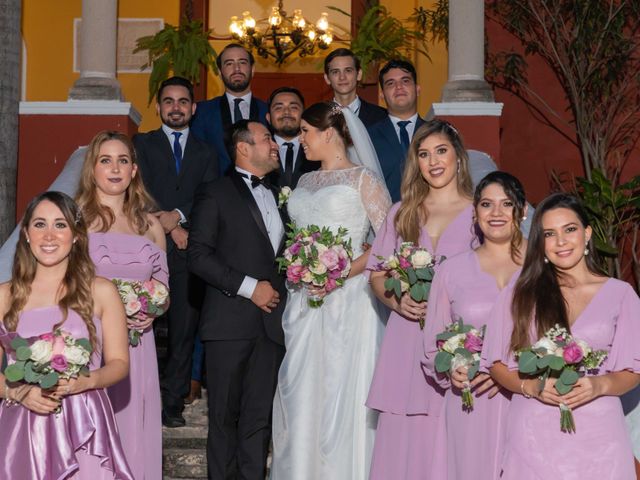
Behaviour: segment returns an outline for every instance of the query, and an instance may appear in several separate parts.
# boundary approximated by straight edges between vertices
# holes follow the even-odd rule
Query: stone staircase
[[[206,391],[203,391],[203,398],[196,400],[193,404],[186,406],[184,413],[186,423],[185,427],[170,429],[163,426],[163,480],[186,480],[207,479],[206,449],[207,425]]]

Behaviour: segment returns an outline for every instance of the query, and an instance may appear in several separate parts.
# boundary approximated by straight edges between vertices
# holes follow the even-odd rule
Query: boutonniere
[[[278,194],[278,208],[281,208],[287,203],[290,196],[292,192],[291,188],[287,186],[281,188]]]

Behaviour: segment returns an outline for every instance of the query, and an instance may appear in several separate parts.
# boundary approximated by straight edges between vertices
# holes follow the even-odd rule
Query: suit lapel
[[[231,179],[240,194],[244,199],[247,206],[259,229],[270,244],[271,244],[268,233],[258,206],[249,188],[241,175],[234,170],[230,176]]]
[[[169,140],[166,135],[162,129],[155,130],[155,138],[153,143],[157,148],[159,153],[158,156],[164,164],[170,175],[177,176],[175,165],[175,159],[173,155],[172,147]],[[160,167],[159,163],[157,166]]]
[[[220,98],[220,114],[221,116],[223,135],[226,130],[232,123],[231,114],[228,101],[226,95],[223,94]]]
[[[381,132],[393,149],[395,158],[402,158],[404,163],[404,153],[394,126],[390,118],[387,117],[386,121],[382,123],[381,128]]]
[[[249,117],[251,120],[258,121],[260,120],[259,110],[258,105],[255,99],[252,94],[252,96],[250,104],[250,113]]]

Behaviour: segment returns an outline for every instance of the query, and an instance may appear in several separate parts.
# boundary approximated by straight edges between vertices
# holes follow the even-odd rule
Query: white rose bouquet
[[[526,375],[537,376],[539,380],[539,391],[543,390],[548,377],[556,378],[555,389],[561,395],[570,392],[580,376],[588,372],[597,371],[607,356],[607,352],[603,350],[593,350],[586,342],[574,338],[566,329],[557,325],[550,329],[536,343],[529,348],[517,352],[519,372]],[[571,410],[567,405],[560,404],[560,427],[562,432],[569,433],[575,432],[575,424]]]
[[[390,276],[385,282],[385,290],[393,293],[398,299],[407,291],[415,302],[427,301],[434,274],[434,267],[443,261],[445,257],[441,257],[437,260],[427,249],[415,245],[411,242],[403,242],[393,254],[387,258],[376,256],[381,261],[372,270],[389,272]],[[424,329],[424,319],[419,320],[420,329]]]
[[[67,379],[76,378],[80,375],[89,376],[89,364],[92,352],[91,342],[86,338],[76,338],[58,328],[54,332],[44,334],[29,340],[16,335],[12,340],[10,346],[15,352],[16,361],[6,368],[5,375],[9,382],[24,382],[30,384],[37,384],[44,389],[49,389],[55,386],[60,379]]]
[[[112,282],[116,285],[122,301],[125,307],[125,311],[128,318],[133,321],[137,321],[139,317],[155,318],[161,315],[167,310],[169,293],[167,288],[164,284],[154,279],[141,282],[139,281],[130,281],[118,279],[113,279]],[[136,328],[129,328],[129,342],[131,346],[136,346],[140,343],[142,332]]]
[[[483,342],[486,326],[477,329],[471,325],[464,324],[460,318],[446,327],[445,331],[436,336],[436,343],[439,350],[435,357],[435,368],[437,372],[449,375],[459,367],[468,367],[467,377],[470,382],[478,373]],[[473,410],[473,399],[470,386],[466,386],[462,391],[463,409],[469,411]]]

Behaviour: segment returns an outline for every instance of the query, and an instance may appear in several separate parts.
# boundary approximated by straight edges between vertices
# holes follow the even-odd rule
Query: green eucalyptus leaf
[[[524,351],[520,353],[518,360],[518,367],[520,372],[526,374],[535,374],[538,370],[537,362],[538,358],[533,352],[529,351]]]
[[[42,389],[49,389],[56,385],[58,383],[59,377],[58,373],[54,372],[50,372],[42,377],[39,382]]]
[[[19,360],[24,361],[28,360],[31,356],[31,348],[27,346],[21,346],[16,349],[16,359]]]
[[[441,351],[436,354],[434,361],[435,368],[438,373],[442,373],[447,372],[450,370],[453,357],[450,353]]]
[[[23,380],[24,376],[24,365],[21,367],[15,363],[8,366],[5,370],[4,374],[6,378],[9,382],[17,382]]]

